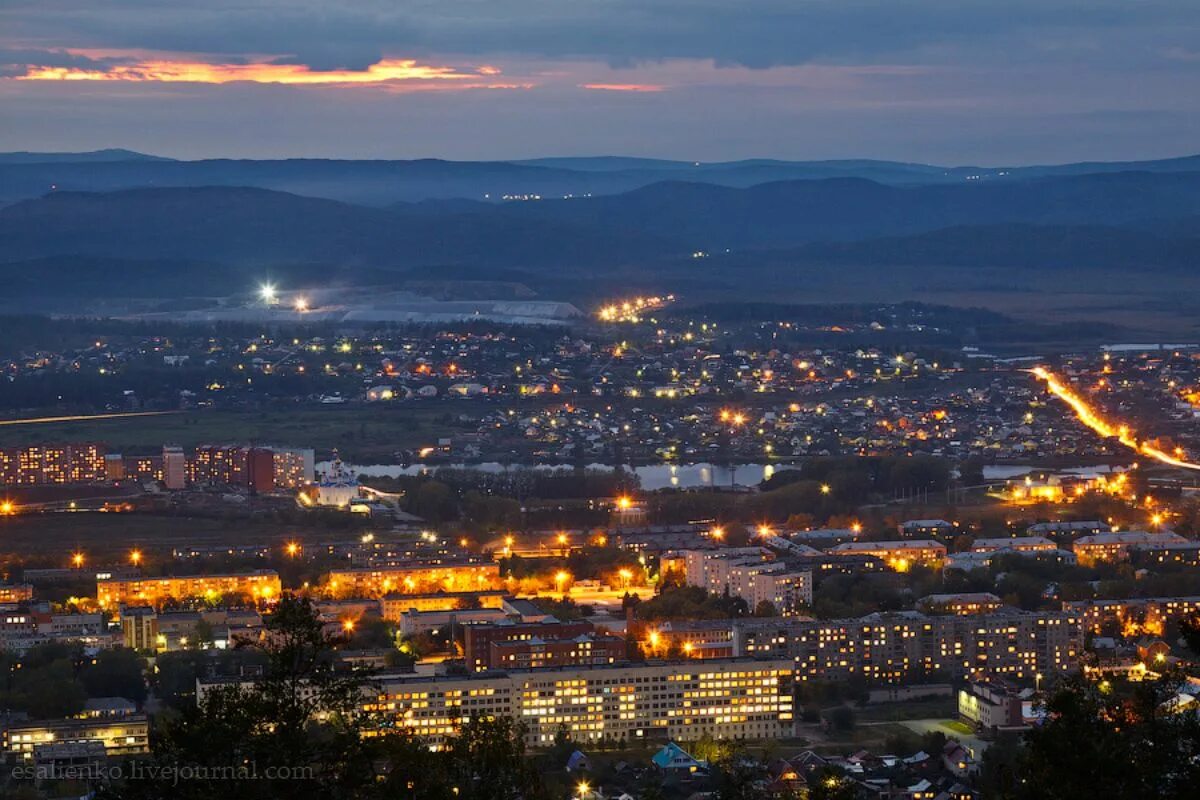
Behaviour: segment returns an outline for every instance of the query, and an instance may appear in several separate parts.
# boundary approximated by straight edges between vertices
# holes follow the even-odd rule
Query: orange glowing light
[[[130,562],[135,566],[139,565],[142,560],[142,553],[136,549],[130,552]]]
[[[1045,382],[1048,390],[1071,408],[1080,422],[1105,438],[1115,439],[1125,447],[1174,467],[1192,470],[1200,470],[1200,465],[1174,457],[1146,442],[1140,442],[1126,424],[1115,426],[1101,417],[1085,400],[1076,394],[1049,371],[1041,367],[1037,367],[1030,371],[1036,377]]]
[[[81,567],[84,563],[84,555],[78,552],[72,555],[72,562],[73,566],[77,568]]]

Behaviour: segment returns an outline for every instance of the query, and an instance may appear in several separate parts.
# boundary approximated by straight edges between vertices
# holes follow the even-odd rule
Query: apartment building
[[[509,716],[525,723],[527,744],[533,747],[549,746],[560,727],[565,725],[576,741],[618,740],[664,740],[702,736],[761,740],[791,736],[794,729],[792,663],[787,659],[732,659],[707,661],[668,662],[508,672],[458,677],[393,676],[381,681],[378,696],[365,704],[365,710],[411,730],[436,747],[470,716]]]
[[[330,594],[337,597],[379,598],[394,594],[430,594],[438,592],[465,592],[491,590],[500,586],[500,567],[494,562],[447,561],[443,562],[411,562],[385,566],[338,569],[330,570],[327,587]]]
[[[214,599],[225,597],[249,598],[258,601],[270,601],[278,598],[282,589],[278,572],[263,569],[248,572],[182,576],[145,577],[147,576],[97,578],[97,602],[101,608],[109,609],[125,605],[161,607],[167,600]]]
[[[1175,546],[1187,544],[1188,540],[1172,532],[1155,533],[1143,531],[1127,531],[1104,533],[1081,537],[1074,542],[1072,549],[1080,565],[1089,565],[1101,562],[1128,561],[1135,550],[1167,546]]]
[[[940,567],[946,558],[947,548],[942,544],[932,540],[913,539],[909,540],[882,541],[870,542],[864,541],[846,542],[835,546],[825,552],[832,554],[866,555],[878,558],[895,571],[903,572],[917,565]]]
[[[975,673],[1020,679],[1032,679],[1036,674],[1074,669],[1083,650],[1082,617],[1070,612],[1025,612],[1007,610],[983,615],[927,616],[917,612],[875,613],[862,618],[830,621],[787,619],[734,621],[734,651],[737,656],[792,657],[798,680],[846,680],[858,676],[875,683],[917,682],[939,676],[960,677]]]

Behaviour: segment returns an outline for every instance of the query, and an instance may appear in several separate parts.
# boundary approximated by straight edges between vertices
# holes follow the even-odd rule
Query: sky
[[[0,150],[71,151],[118,147],[181,158],[286,157],[503,159],[608,154],[713,161],[757,157],[797,159],[881,158],[953,165],[994,165],[1167,157],[1200,152],[1200,2],[1193,0],[356,0],[0,0]]]

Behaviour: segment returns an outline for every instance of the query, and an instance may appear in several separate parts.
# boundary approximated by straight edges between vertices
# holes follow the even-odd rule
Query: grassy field
[[[913,301],[964,308],[985,308],[1036,324],[1065,324],[1071,341],[1036,343],[1038,351],[1095,341],[1097,333],[1083,334],[1073,326],[1096,322],[1110,327],[1118,341],[1199,341],[1200,331],[1194,312],[1195,301],[1200,297],[1200,275],[1184,273],[1150,277],[1133,271],[1089,269],[1016,269],[1004,267],[957,268],[932,265],[919,270],[897,269],[883,266],[833,267],[808,265],[802,268],[763,266],[741,275],[739,282],[688,289],[686,301],[763,299],[763,286],[771,286],[771,301],[785,303],[893,303]],[[672,277],[681,282],[686,276],[682,273],[658,277],[659,282],[669,285]],[[796,281],[797,273],[803,274],[803,282]]]
[[[943,718],[954,718],[957,713],[957,702],[954,696],[895,702],[870,704],[854,710],[859,722],[895,722],[914,719]]]
[[[476,428],[473,423],[457,423],[457,415],[473,413],[466,402],[440,402],[425,404],[353,406],[314,406],[258,411],[225,411],[203,410],[157,416],[1,426],[0,446],[69,441],[101,441],[121,452],[150,452],[169,442],[190,448],[199,444],[234,442],[317,448],[318,456],[338,447],[345,455],[363,464],[370,459],[392,460],[391,454],[400,449],[411,449],[436,443],[437,438]]]
[[[883,752],[889,739],[904,738],[912,738],[912,732],[900,724],[884,723],[864,725],[860,723],[850,731],[831,730],[827,731],[819,730],[818,726],[798,725],[799,738],[791,740],[780,740],[770,747],[790,756],[803,749],[811,749],[823,755],[843,755],[862,749],[878,752]]]
[[[258,518],[235,518],[223,519],[140,513],[93,513],[30,514],[0,518],[0,556],[19,556],[34,559],[66,560],[70,553],[81,550],[96,558],[122,558],[134,546],[149,552],[167,553],[175,546],[192,545],[283,543],[293,540],[303,542],[351,539],[359,535],[358,529],[325,527],[315,524],[298,524]]]

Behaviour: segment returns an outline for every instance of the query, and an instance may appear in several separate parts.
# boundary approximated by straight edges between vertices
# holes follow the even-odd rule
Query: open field
[[[821,729],[821,725],[800,723],[797,727],[798,738],[792,739],[783,739],[771,744],[772,748],[783,754],[790,756],[803,749],[811,749],[823,755],[842,755],[862,749],[878,752],[884,752],[888,738],[907,735],[908,727],[898,723],[883,723],[857,724],[852,730],[844,731],[833,729],[826,731]]]
[[[148,551],[168,552],[173,547],[187,545],[247,544],[295,541],[303,542],[351,539],[360,534],[356,528],[333,528],[284,522],[271,519],[239,518],[220,519],[143,513],[49,513],[0,517],[0,556],[18,554],[32,560],[55,559],[81,549],[96,558],[123,557],[133,546]]]
[[[902,722],[908,720],[931,718],[953,718],[957,713],[957,697],[953,696],[910,700],[895,702],[869,704],[854,710],[860,723],[871,722]]]
[[[434,444],[438,438],[466,429],[454,419],[468,410],[465,403],[448,401],[422,404],[309,406],[267,410],[200,410],[157,416],[85,419],[63,422],[0,426],[0,446],[6,446],[67,441],[101,441],[121,452],[152,452],[167,442],[189,448],[200,444],[233,442],[316,448],[319,456],[339,447],[343,454],[363,463],[373,458],[390,461],[395,451]]]
[[[1131,271],[1087,269],[1036,270],[1032,269],[941,267],[934,265],[917,270],[881,266],[843,267],[762,265],[738,270],[738,282],[688,283],[688,291],[680,294],[683,303],[711,301],[756,300],[784,303],[893,303],[912,301],[965,308],[987,308],[1025,322],[1066,326],[1061,341],[1044,343],[1061,348],[1109,340],[1104,333],[1077,327],[1086,322],[1109,327],[1121,341],[1200,341],[1200,330],[1193,310],[1200,293],[1200,275],[1185,273],[1146,275]],[[647,288],[645,276],[628,275],[633,287],[679,291],[686,275],[658,274]]]

